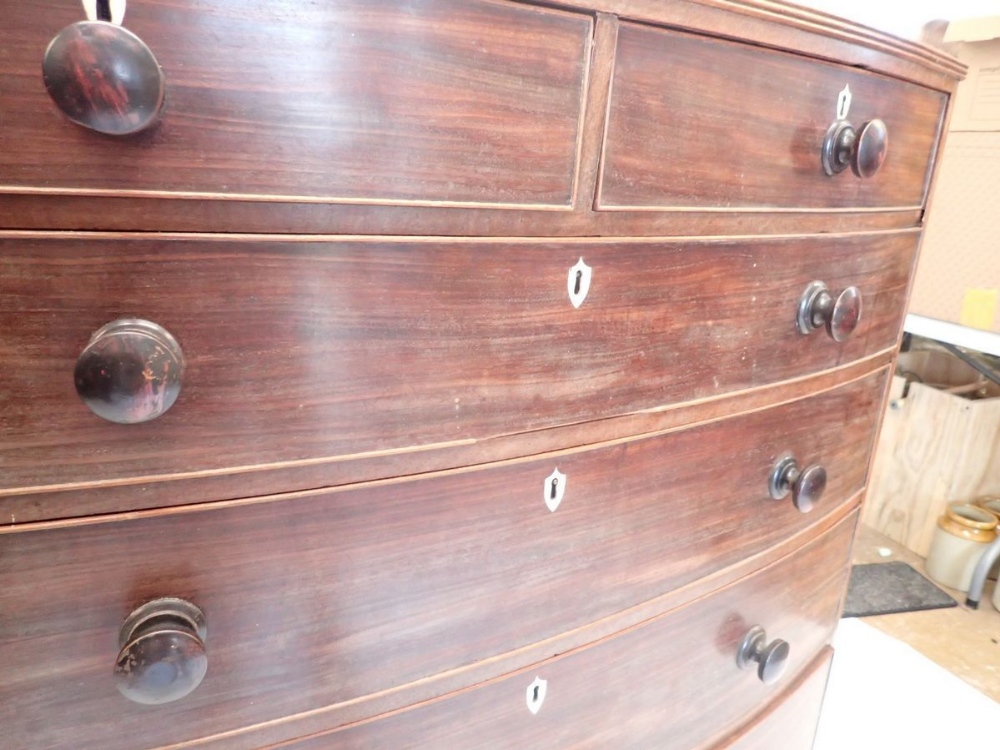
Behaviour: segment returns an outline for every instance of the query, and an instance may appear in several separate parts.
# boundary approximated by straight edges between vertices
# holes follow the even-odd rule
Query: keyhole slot
[[[550,491],[550,499],[556,499],[557,495],[558,485],[558,479],[554,478],[551,482]],[[536,692],[537,692],[537,687],[535,688]]]
[[[97,21],[108,22],[117,25],[121,25],[123,21],[126,7],[126,0],[81,0],[85,17],[90,21]]]
[[[583,270],[577,270],[575,278],[574,294],[579,294],[581,291],[583,274]]]
[[[535,685],[533,689],[532,699],[533,703],[537,703],[539,700],[539,695],[540,689],[538,685]]]

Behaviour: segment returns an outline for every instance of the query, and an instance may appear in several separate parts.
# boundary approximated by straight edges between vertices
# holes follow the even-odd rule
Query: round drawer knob
[[[797,328],[802,333],[807,334],[823,326],[831,338],[838,342],[843,342],[851,336],[859,325],[862,314],[862,299],[860,291],[857,287],[851,286],[843,290],[835,300],[824,282],[814,281],[809,284],[800,299],[797,312]]]
[[[825,468],[816,464],[810,465],[801,470],[793,457],[785,457],[778,461],[771,473],[769,481],[769,493],[773,499],[783,499],[791,492],[795,507],[803,513],[810,512],[821,497],[826,487],[827,475]]]
[[[115,423],[128,424],[144,422],[160,416],[172,406],[179,395],[184,368],[184,358],[179,345],[172,335],[159,325],[145,320],[123,319],[105,325],[94,334],[77,361],[74,377],[77,392],[86,405],[97,415]]]
[[[737,664],[742,669],[752,669],[756,664],[758,677],[764,684],[772,684],[780,679],[786,668],[790,652],[790,647],[788,643],[779,639],[767,643],[766,633],[762,627],[754,626],[745,636],[739,648],[737,656]]]
[[[153,705],[172,702],[187,696],[199,686],[206,674],[208,665],[205,644],[207,633],[204,615],[198,607],[182,599],[164,598],[149,602],[136,609],[126,620],[121,629],[119,640],[120,650],[115,667],[115,677],[118,689],[126,698],[140,704]]]
[[[822,150],[822,164],[827,175],[837,174],[850,166],[855,175],[861,178],[869,178],[877,173],[885,159],[888,147],[888,135],[885,123],[877,118],[865,123],[858,129],[845,120],[839,120],[831,125],[826,134]]]
[[[149,127],[157,118],[164,100],[165,84],[162,69],[147,45],[133,33],[107,20],[87,20],[70,25],[57,34],[44,53],[42,69],[44,83],[51,98],[66,117],[75,123],[105,134],[119,136],[137,132]]]

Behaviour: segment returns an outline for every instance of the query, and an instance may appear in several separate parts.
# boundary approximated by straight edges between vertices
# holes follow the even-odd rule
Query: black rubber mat
[[[952,607],[957,606],[956,601],[909,565],[902,562],[888,562],[853,566],[851,573],[843,617],[860,617]]]

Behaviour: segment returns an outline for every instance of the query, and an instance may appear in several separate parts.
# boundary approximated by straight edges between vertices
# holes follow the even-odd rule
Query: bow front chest
[[[248,3],[244,0],[0,0],[0,670],[0,718],[6,747],[29,750],[487,749],[808,750],[815,731],[847,579],[850,550],[897,344],[949,104],[964,67],[939,51],[774,0],[441,0]]]

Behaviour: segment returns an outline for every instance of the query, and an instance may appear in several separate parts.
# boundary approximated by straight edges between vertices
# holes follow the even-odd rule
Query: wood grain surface
[[[68,520],[93,515],[107,515],[125,508],[135,510],[171,507],[192,503],[238,502],[246,498],[420,474],[544,454],[555,460],[566,451],[573,452],[580,446],[612,445],[641,436],[649,437],[682,427],[771,407],[847,384],[878,370],[885,374],[894,352],[888,349],[876,355],[811,376],[666,408],[638,412],[623,416],[477,440],[429,446],[425,449],[390,453],[374,453],[342,460],[334,458],[284,462],[210,471],[182,471],[171,475],[145,476],[115,481],[76,482],[0,495],[0,517],[11,522],[0,529],[56,518]]]
[[[812,746],[834,653],[830,648],[823,650],[813,663],[776,699],[758,716],[716,746],[713,750],[809,750]]]
[[[303,238],[294,242],[265,238],[79,236],[74,238],[17,236],[0,240],[0,359],[0,456],[5,494],[34,487],[403,450],[525,432],[730,393],[842,365],[891,347],[897,339],[916,233],[769,240],[522,242]],[[123,426],[106,423],[89,412],[74,392],[72,375],[76,357],[99,326],[128,315],[159,323],[177,339],[186,356],[185,386],[172,410],[150,423]],[[839,345],[820,332],[800,335],[793,321],[800,294],[813,279],[824,279],[834,291],[853,283],[861,287],[866,312],[854,338]],[[594,270],[590,294],[578,310],[570,304],[566,275],[582,256]]]
[[[84,195],[65,195],[50,191],[6,191],[0,185],[0,228],[4,229],[216,232],[233,233],[379,234],[383,235],[537,237],[760,235],[869,231],[913,228],[922,225],[923,210],[849,211],[834,213],[732,211],[593,211],[593,189],[584,197],[588,210],[558,211],[539,209],[465,208],[460,210],[447,206],[408,206],[298,203],[287,201],[179,200],[168,197],[123,197]]]
[[[0,657],[6,666],[0,701],[16,736],[33,735],[39,747],[54,746],[69,726],[80,741],[111,748],[109,733],[142,731],[150,746],[181,741],[363,697],[508,653],[615,614],[763,552],[834,512],[862,488],[884,377],[879,373],[821,396],[667,435],[550,459],[533,460],[256,503],[192,511],[156,512],[42,530],[25,529],[0,536]],[[194,694],[156,714],[122,703],[111,679],[121,621],[138,605],[163,596],[177,596],[200,606],[208,620],[209,675]],[[787,452],[825,465],[831,477],[825,496],[811,515],[767,496],[767,478],[777,458]],[[554,513],[545,503],[549,479],[556,469],[566,476],[564,497]],[[113,728],[103,720],[111,711],[120,718]],[[43,729],[44,715],[62,716]]]
[[[603,642],[481,686],[337,732],[279,746],[291,750],[370,750],[374,748],[430,747],[492,750],[501,747],[646,750],[659,747],[682,750],[705,747],[706,735],[731,729],[762,708],[815,657],[831,637],[839,612],[841,590],[846,581],[846,562],[857,514],[832,531],[790,557],[706,599]],[[782,638],[792,644],[787,678],[768,687],[758,681],[755,672],[738,670],[734,656],[745,631],[755,624],[763,625],[770,638]],[[536,716],[526,708],[526,690],[537,676],[547,681],[546,699]],[[802,746],[764,745],[769,750],[806,750]]]
[[[125,23],[157,56],[166,77],[166,103],[160,124],[151,131],[127,140],[103,137],[72,125],[55,112],[37,72],[48,42],[66,25],[83,19],[77,0],[44,0],[24,6],[3,0],[0,39],[0,97],[8,114],[0,131],[0,183],[9,186],[222,194],[423,203],[570,205],[575,177],[580,122],[593,22],[588,16],[510,3],[457,0],[418,0],[404,5],[356,0],[321,3],[282,2],[250,5],[240,0],[153,0],[129,4]]]
[[[620,25],[598,206],[608,210],[620,207],[815,208],[922,206],[948,96],[876,75],[745,45],[631,24]],[[848,84],[853,96],[848,118],[856,127],[873,118],[883,119],[889,132],[887,161],[873,178],[862,180],[847,172],[829,178],[823,171],[819,155],[826,131],[836,118],[839,92]]]

